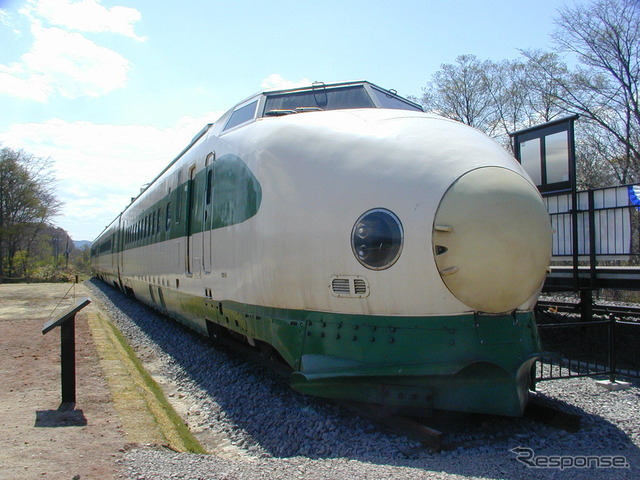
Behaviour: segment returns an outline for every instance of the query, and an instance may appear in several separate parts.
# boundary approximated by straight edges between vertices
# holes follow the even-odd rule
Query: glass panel
[[[265,113],[275,110],[294,110],[297,108],[318,108],[326,110],[357,108],[375,108],[375,105],[365,90],[363,86],[358,86],[339,89],[327,89],[320,87],[312,91],[297,92],[269,95],[266,100]]]
[[[382,91],[373,88],[372,90],[376,97],[382,108],[399,109],[411,110],[418,111],[422,111],[422,109],[408,103],[399,98]]]
[[[229,120],[226,125],[224,130],[227,130],[241,124],[246,122],[254,118],[256,107],[258,102],[256,101],[235,110],[232,114]]]
[[[566,131],[545,136],[546,162],[547,183],[569,182],[569,166],[568,135]]]
[[[540,139],[533,139],[520,143],[520,156],[522,165],[524,169],[538,187],[542,184],[541,167],[541,154]]]

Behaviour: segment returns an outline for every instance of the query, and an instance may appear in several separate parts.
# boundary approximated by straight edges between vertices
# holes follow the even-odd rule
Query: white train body
[[[419,110],[408,101],[402,108],[349,108],[323,111],[268,111],[269,94],[256,94],[205,129],[108,228],[94,244],[94,267],[99,276],[208,335],[215,324],[274,346],[299,376],[298,389],[322,395],[321,390],[334,378],[338,384],[350,376],[360,375],[370,379],[387,373],[386,366],[374,373],[382,358],[401,372],[402,366],[417,360],[404,351],[397,365],[385,347],[327,345],[324,336],[314,330],[318,322],[358,328],[456,329],[479,318],[497,319],[488,329],[501,329],[499,321],[520,332],[520,317],[527,318],[526,342],[520,338],[512,343],[530,346],[513,354],[516,368],[502,366],[515,384],[516,407],[499,407],[505,414],[520,414],[525,369],[529,367],[539,347],[531,312],[545,276],[550,256],[551,234],[546,210],[535,187],[517,162],[492,140],[472,128]],[[428,380],[407,388],[435,392],[418,404],[442,409],[441,403],[452,401],[440,392],[443,375],[454,375],[471,366],[494,361],[473,350],[448,352],[457,367],[434,374],[430,366],[420,375]],[[316,99],[333,88],[364,88],[381,92],[398,105],[403,101],[392,94],[365,82],[290,91],[312,93]],[[395,231],[395,246],[377,240],[362,240],[376,224]],[[362,399],[331,384],[327,396]],[[463,410],[492,411],[481,398],[478,406],[452,406]],[[424,362],[442,361],[444,345],[435,360],[423,353]],[[297,325],[285,331],[274,326],[278,321]],[[323,336],[317,345],[301,336]],[[320,378],[318,388],[304,386]],[[381,259],[368,265],[369,256]]]

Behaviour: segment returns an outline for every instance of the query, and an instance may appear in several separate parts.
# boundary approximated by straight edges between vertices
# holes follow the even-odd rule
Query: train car
[[[366,81],[261,92],[244,100],[197,134],[191,143],[151,182],[95,241],[93,263],[97,276],[212,339],[232,331],[252,345],[273,348],[292,369],[291,384],[298,391],[317,396],[376,403],[394,408],[439,409],[521,416],[528,399],[531,366],[541,351],[533,311],[551,256],[551,226],[539,192],[515,159],[490,138],[468,126],[422,111],[421,106]]]
[[[92,244],[90,255],[91,255],[91,264],[93,272],[99,272],[99,275],[102,280],[115,286],[120,288],[118,270],[118,260],[116,252],[120,251],[119,245],[119,232],[120,216],[117,216],[105,229],[98,238]]]

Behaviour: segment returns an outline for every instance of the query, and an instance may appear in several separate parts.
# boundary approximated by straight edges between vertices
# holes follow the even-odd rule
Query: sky
[[[586,0],[296,0],[196,0],[169,1],[147,0],[0,0],[0,145],[52,160],[58,198],[65,204],[53,223],[67,230],[74,240],[93,240],[138,192],[170,162],[202,127],[250,95],[266,88],[296,86],[317,81],[367,80],[405,96],[420,96],[434,73],[463,53],[494,61],[519,57],[519,49],[553,50],[551,36],[558,7],[590,3]]]

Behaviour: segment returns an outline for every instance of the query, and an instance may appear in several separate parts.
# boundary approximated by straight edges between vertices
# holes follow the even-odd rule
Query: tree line
[[[557,51],[521,50],[521,58],[500,61],[482,60],[473,55],[461,55],[434,74],[418,100],[427,110],[464,123],[483,131],[512,150],[508,133],[573,114],[580,114],[580,119],[576,126],[576,138],[579,184],[583,189],[619,183],[632,183],[640,180],[640,4],[637,0],[597,0],[588,5],[559,8],[552,39]]]
[[[53,225],[52,220],[60,211],[62,205],[55,193],[55,180],[51,171],[52,163],[49,159],[44,159],[5,147],[0,149],[0,283],[17,278],[31,280],[53,280],[68,279],[70,275],[68,268],[70,260],[77,272],[79,267],[86,271],[89,259],[88,252],[76,251],[72,241],[66,231]]]

